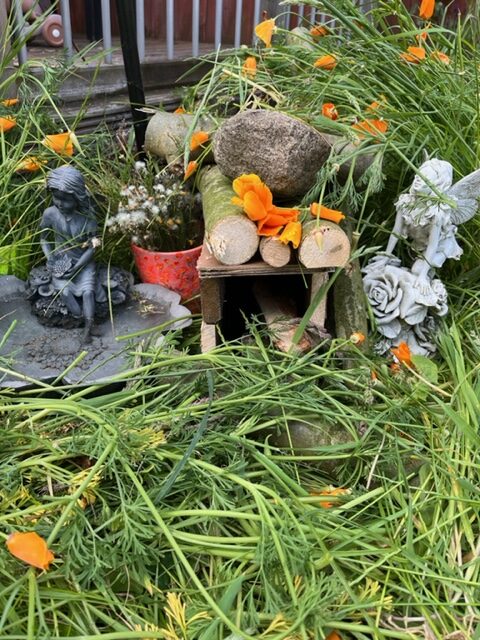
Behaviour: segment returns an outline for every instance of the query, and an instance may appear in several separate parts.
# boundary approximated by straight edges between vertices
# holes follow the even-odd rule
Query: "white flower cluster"
[[[132,242],[148,249],[162,249],[165,243],[175,245],[175,236],[179,235],[177,244],[183,244],[182,234],[187,230],[193,216],[201,216],[201,203],[199,194],[194,194],[182,180],[182,169],[167,167],[154,174],[149,174],[147,166],[142,162],[136,162],[134,178],[131,183],[120,190],[120,201],[117,214],[107,219],[106,224],[108,231],[130,236]]]

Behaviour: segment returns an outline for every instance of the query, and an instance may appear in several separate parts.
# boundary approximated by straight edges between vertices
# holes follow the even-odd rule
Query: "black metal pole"
[[[145,104],[145,96],[136,38],[136,29],[135,0],[116,0],[117,13],[118,17],[122,50],[130,103],[135,133],[136,144],[139,152],[143,152],[143,147],[147,123],[145,115],[137,109]]]

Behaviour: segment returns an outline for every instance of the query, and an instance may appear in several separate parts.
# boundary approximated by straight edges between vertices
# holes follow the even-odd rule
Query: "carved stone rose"
[[[403,296],[403,292],[399,278],[394,269],[385,271],[383,274],[368,274],[364,280],[364,286],[367,297],[377,321],[381,333],[388,338],[393,338],[397,337],[401,330],[401,324],[398,319],[400,314],[400,304]]]

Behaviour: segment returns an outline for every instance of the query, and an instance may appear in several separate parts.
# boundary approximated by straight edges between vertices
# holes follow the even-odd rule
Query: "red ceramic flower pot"
[[[136,265],[140,278],[144,283],[159,284],[180,294],[183,300],[189,299],[200,292],[200,282],[196,265],[202,249],[201,245],[188,250],[168,252],[161,252],[149,251],[132,244],[132,249]]]

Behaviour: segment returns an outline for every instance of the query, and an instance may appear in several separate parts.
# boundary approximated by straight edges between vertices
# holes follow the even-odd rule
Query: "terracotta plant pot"
[[[143,283],[159,284],[180,294],[183,300],[189,299],[200,292],[200,282],[196,265],[202,249],[201,245],[188,250],[168,252],[160,252],[150,251],[131,244],[136,266],[140,277]]]

